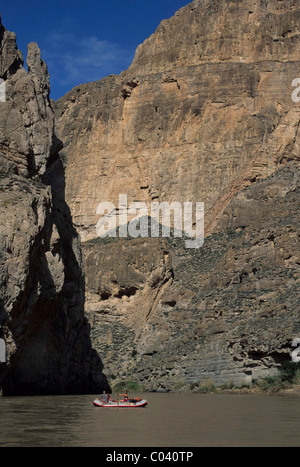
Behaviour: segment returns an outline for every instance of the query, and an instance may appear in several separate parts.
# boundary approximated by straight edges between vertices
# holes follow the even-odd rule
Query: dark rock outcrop
[[[15,34],[5,30],[0,21],[0,76],[5,82],[6,100],[0,103],[0,336],[6,343],[6,364],[1,366],[0,384],[5,395],[28,394],[52,394],[94,392],[108,387],[101,360],[91,346],[88,324],[84,316],[85,285],[79,237],[72,224],[71,214],[65,199],[65,187],[64,170],[57,153],[62,145],[54,134],[54,116],[49,97],[50,88],[47,68],[35,43],[29,43],[27,61],[28,73],[23,66],[23,58],[17,47]]]

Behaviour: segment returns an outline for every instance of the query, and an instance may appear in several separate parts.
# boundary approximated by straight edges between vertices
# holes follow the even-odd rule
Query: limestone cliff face
[[[0,318],[0,337],[6,341],[6,365],[1,364],[0,383],[4,394],[40,394],[95,391],[108,385],[102,371],[102,363],[90,344],[89,326],[84,317],[84,278],[81,251],[78,235],[73,226],[64,193],[64,171],[58,155],[58,150],[61,144],[54,134],[54,116],[49,97],[49,79],[46,64],[42,61],[39,47],[33,42],[28,47],[27,65],[28,73],[23,66],[23,58],[17,47],[15,34],[6,30],[0,21],[0,76],[5,82],[5,101],[0,103]]]
[[[258,1],[246,2],[222,0],[217,2],[207,1],[195,1],[183,8],[172,18],[162,22],[154,34],[138,47],[133,63],[123,74],[75,88],[55,104],[58,134],[64,143],[64,155],[68,161],[66,169],[66,194],[74,220],[83,240],[95,237],[96,209],[99,202],[104,200],[116,203],[120,192],[128,194],[128,201],[139,200],[148,204],[154,199],[158,201],[204,201],[207,230],[210,231],[234,193],[258,179],[267,176],[288,159],[299,160],[299,105],[292,101],[292,80],[298,76],[299,64],[299,37],[298,26],[300,11],[296,2]]]
[[[292,218],[285,222],[289,212],[299,200],[289,185],[295,186],[300,155],[299,134],[300,105],[292,99],[293,81],[299,74],[300,57],[299,28],[300,9],[297,0],[274,0],[228,1],[195,0],[159,25],[154,34],[138,47],[132,65],[119,76],[112,75],[100,81],[79,86],[55,103],[57,132],[64,145],[61,155],[66,167],[66,195],[74,222],[81,235],[87,274],[87,314],[91,323],[93,340],[111,374],[124,378],[134,375],[149,388],[172,388],[177,381],[194,382],[209,378],[221,383],[232,379],[236,382],[249,381],[269,372],[290,355],[288,348],[297,330],[297,311],[295,289],[298,283],[298,223]],[[177,243],[156,243],[150,239],[104,243],[96,240],[97,206],[100,201],[109,201],[117,205],[119,192],[128,194],[128,201],[144,201],[148,205],[153,201],[199,201],[205,203],[206,240],[203,249],[189,252]]]

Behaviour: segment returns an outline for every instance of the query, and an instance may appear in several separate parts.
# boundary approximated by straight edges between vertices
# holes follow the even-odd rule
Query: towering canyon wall
[[[60,154],[66,168],[66,195],[75,225],[81,236],[85,261],[86,281],[86,314],[91,325],[92,340],[107,369],[110,378],[139,380],[150,390],[169,389],[210,379],[217,383],[250,383],[258,377],[272,373],[285,360],[290,359],[291,342],[299,333],[299,126],[300,106],[292,98],[292,81],[300,75],[299,3],[295,0],[252,0],[248,2],[223,0],[195,0],[159,25],[156,31],[138,47],[132,65],[119,76],[112,75],[102,80],[78,86],[55,103],[57,132],[64,145]],[[180,240],[143,238],[131,239],[98,239],[96,231],[98,202],[111,201],[117,206],[119,193],[127,194],[129,201],[143,201],[149,206],[152,201],[197,201],[205,203],[205,240],[202,249],[187,250]]]
[[[49,98],[48,72],[36,44],[29,44],[26,73],[14,34],[0,26],[1,57],[0,74],[6,85],[6,101],[0,103],[0,244],[0,338],[6,341],[7,363],[0,366],[1,385],[5,394],[85,392],[109,388],[103,372],[103,360],[109,380],[136,379],[152,390],[171,390],[181,385],[195,385],[210,378],[216,383],[250,383],[261,375],[269,374],[290,357],[292,339],[300,335],[299,308],[299,103],[292,99],[292,81],[300,75],[299,6],[297,0],[251,0],[247,3],[236,0],[195,0],[159,25],[155,33],[139,46],[131,67],[118,76],[112,75],[102,80],[78,86],[54,104],[56,121]],[[196,201],[205,202],[205,240],[202,248],[189,250],[181,239],[157,238],[98,239],[96,230],[98,202],[109,201],[117,205],[120,192],[128,195],[128,202]]]
[[[5,342],[6,358],[0,365],[0,385],[5,395],[28,394],[56,394],[95,391],[109,386],[102,372],[102,362],[91,346],[89,325],[84,315],[85,287],[81,249],[78,235],[73,226],[70,211],[65,199],[65,186],[64,171],[57,153],[62,144],[54,134],[54,115],[49,98],[50,89],[48,72],[37,44],[31,43],[28,47],[27,64],[28,72],[24,69],[22,53],[17,49],[15,34],[6,30],[0,20],[0,76],[5,86],[5,96],[0,103],[0,292],[0,339]]]
[[[292,82],[299,74],[299,9],[296,1],[217,1],[206,0],[193,2],[180,10],[171,18],[162,22],[154,33],[139,46],[131,67],[119,76],[110,76],[101,81],[78,86],[56,103],[57,129],[64,146],[64,154],[68,161],[66,169],[66,193],[74,221],[83,241],[96,237],[95,226],[99,218],[96,213],[98,202],[105,200],[118,204],[118,193],[126,193],[129,201],[144,201],[149,205],[151,201],[204,201],[207,232],[211,231],[231,197],[242,188],[270,174],[286,161],[299,159],[298,133],[299,105],[292,101]]]

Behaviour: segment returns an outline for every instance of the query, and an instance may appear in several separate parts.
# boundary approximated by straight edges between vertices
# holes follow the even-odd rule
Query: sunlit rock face
[[[298,255],[297,191],[291,188],[297,185],[299,157],[299,103],[293,98],[300,65],[299,28],[300,9],[297,0],[274,1],[196,0],[159,25],[156,31],[138,47],[131,67],[118,76],[112,75],[102,80],[78,86],[55,103],[57,133],[64,146],[59,155],[66,168],[66,196],[74,223],[81,236],[86,268],[86,312],[91,325],[92,339],[111,375],[121,378],[135,377],[149,388],[171,388],[175,385],[211,379],[221,384],[229,380],[250,382],[260,375],[267,374],[289,357],[289,347],[297,330],[296,305],[299,266]],[[97,239],[97,205],[104,200],[118,205],[119,193],[127,194],[128,202],[141,201],[149,207],[151,202],[196,201],[205,203],[205,242],[201,249],[189,251],[181,244],[151,238],[105,243]],[[291,304],[286,310],[286,290]]]
[[[222,0],[217,2],[208,1],[195,1],[178,11],[175,16],[162,22],[154,33],[138,47],[132,65],[119,76],[113,75],[100,81],[78,86],[55,103],[57,132],[64,145],[62,156],[66,161],[66,195],[75,224],[83,240],[96,237],[95,225],[98,219],[96,212],[99,201],[117,202],[119,193],[126,193],[129,201],[144,201],[148,205],[153,201],[205,201],[206,225],[210,231],[232,196],[240,189],[272,173],[286,160],[299,159],[298,127],[299,107],[292,99],[293,81],[299,74],[299,9],[296,1],[253,1],[247,2]]]

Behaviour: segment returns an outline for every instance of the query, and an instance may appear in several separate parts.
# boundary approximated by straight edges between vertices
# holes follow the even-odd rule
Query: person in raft
[[[103,393],[100,398],[100,400],[104,403],[108,403],[110,399],[110,395],[108,394],[104,391],[103,392]]]
[[[119,396],[123,396],[123,400],[118,401],[121,402],[127,402],[128,400],[128,395],[126,390],[124,394],[118,394]]]

